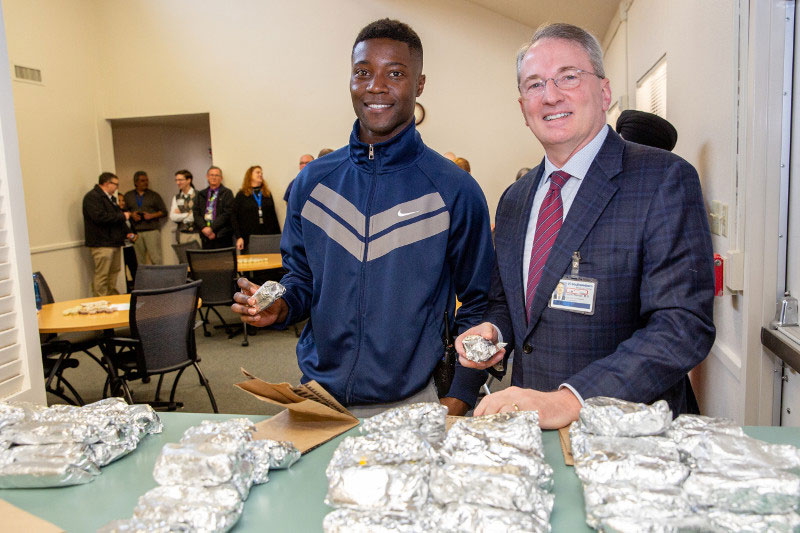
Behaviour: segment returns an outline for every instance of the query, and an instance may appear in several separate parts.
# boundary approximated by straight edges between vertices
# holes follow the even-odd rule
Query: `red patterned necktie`
[[[542,203],[537,219],[534,239],[531,254],[526,292],[526,315],[529,320],[533,298],[541,277],[545,264],[562,225],[563,215],[563,205],[561,197],[561,190],[563,186],[569,179],[570,175],[562,171],[555,171],[550,176],[550,187]]]

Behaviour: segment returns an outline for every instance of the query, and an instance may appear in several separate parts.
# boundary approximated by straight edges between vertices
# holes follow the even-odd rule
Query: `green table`
[[[156,485],[152,478],[154,462],[164,444],[178,441],[184,430],[206,419],[225,419],[234,416],[184,413],[162,413],[164,433],[147,437],[133,453],[103,468],[102,474],[89,484],[63,488],[16,490],[0,490],[0,498],[55,524],[69,532],[91,532],[114,519],[130,517],[139,496]],[[320,531],[323,518],[331,509],[322,503],[328,486],[324,471],[341,437],[307,454],[289,470],[271,472],[269,483],[253,487],[245,504],[243,515],[232,532],[265,531],[302,533]],[[571,467],[565,467],[557,433],[547,430],[544,434],[545,458],[553,468],[556,498],[551,520],[554,532],[571,532],[592,531],[585,525],[581,486]],[[752,436],[769,442],[800,444],[800,428],[749,427],[745,430]],[[247,416],[256,422],[266,417]],[[357,428],[347,434],[357,434]]]

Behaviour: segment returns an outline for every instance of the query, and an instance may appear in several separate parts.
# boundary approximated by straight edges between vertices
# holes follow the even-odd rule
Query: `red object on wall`
[[[724,261],[723,257],[719,254],[715,253],[714,256],[715,289],[715,296],[723,296],[724,268]]]

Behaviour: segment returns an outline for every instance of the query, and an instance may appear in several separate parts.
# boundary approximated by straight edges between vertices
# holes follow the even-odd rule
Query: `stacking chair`
[[[271,234],[269,235],[252,235],[249,237],[248,248],[248,254],[280,253],[280,248],[281,234]]]
[[[231,338],[237,335],[240,328],[244,335],[242,346],[248,346],[247,331],[243,323],[235,324],[230,324],[225,321],[216,309],[217,306],[229,306],[234,303],[233,296],[238,290],[236,283],[238,276],[236,250],[233,246],[214,250],[186,250],[191,279],[203,281],[199,291],[202,302],[200,313],[203,324],[204,335],[208,337],[210,333],[207,328],[209,322],[208,318],[211,311],[215,313],[223,324],[215,327],[224,328]],[[205,316],[202,309],[206,309]]]
[[[83,405],[83,400],[73,386],[64,378],[63,373],[67,368],[75,368],[79,366],[79,360],[72,358],[73,353],[82,352],[88,355],[102,367],[105,368],[100,358],[89,350],[99,345],[100,339],[96,332],[77,332],[60,334],[40,334],[40,340],[47,391],[52,393],[67,402],[76,405]],[[51,290],[43,274],[37,271],[40,295],[43,304],[49,304],[54,303],[54,298]],[[65,388],[72,392],[73,398],[65,396]]]
[[[126,396],[130,397],[129,381],[159,375],[154,401],[149,403],[154,407],[173,410],[183,405],[175,400],[175,395],[180,378],[187,367],[193,366],[197,372],[201,383],[206,388],[214,413],[219,412],[208,381],[198,365],[194,337],[194,321],[201,282],[195,281],[172,287],[147,290],[136,290],[131,293],[130,320],[131,338],[115,337],[111,342],[115,348],[114,365],[121,376],[121,385],[125,390]],[[168,402],[161,402],[160,395],[164,374],[177,371]]]
[[[195,249],[200,249],[201,247],[199,243],[195,241],[190,241],[190,242],[178,244],[172,244],[172,247],[176,254],[178,258],[179,263],[187,263],[186,250]]]
[[[138,267],[136,277],[134,283],[134,290],[144,290],[171,287],[177,286],[187,282],[188,270],[188,264],[184,263],[176,265],[142,265]]]

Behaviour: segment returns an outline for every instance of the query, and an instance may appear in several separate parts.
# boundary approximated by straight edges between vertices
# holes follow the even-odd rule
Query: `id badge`
[[[179,206],[183,206],[184,204],[184,199],[180,198],[176,200],[176,205]]]
[[[213,214],[209,213],[207,213],[204,215],[204,219],[209,222],[213,221]]]
[[[589,315],[594,315],[596,294],[598,282],[595,278],[579,277],[580,252],[575,251],[572,257],[572,266],[571,275],[565,277],[560,280],[552,294],[549,303],[549,308]]]
[[[590,315],[594,314],[597,280],[592,278],[575,277],[569,276],[560,280],[551,296],[549,308]]]
[[[259,208],[258,212],[258,216],[259,224],[262,225],[263,223],[263,211]]]

